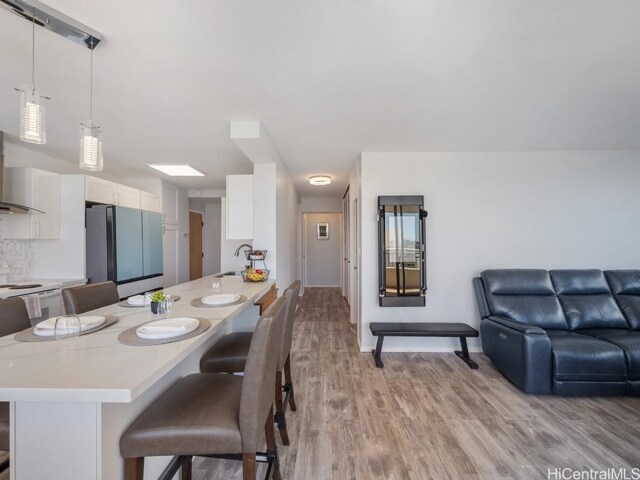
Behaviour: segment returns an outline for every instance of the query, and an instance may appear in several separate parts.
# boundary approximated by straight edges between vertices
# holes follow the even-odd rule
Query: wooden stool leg
[[[273,480],[281,480],[281,476],[279,466],[279,461],[276,443],[275,438],[274,426],[272,418],[273,418],[273,408],[270,409],[269,415],[265,424],[265,434],[267,446],[267,455],[272,457],[272,462],[273,472],[272,476]]]
[[[283,403],[282,396],[282,372],[276,372],[275,391],[275,420],[278,425],[279,430],[283,445],[288,446],[289,442]]]
[[[243,480],[256,480],[256,453],[243,453]]]
[[[192,478],[192,463],[193,457],[190,456],[186,458],[182,464],[181,469],[181,473],[180,480],[191,480]]]
[[[144,472],[144,457],[139,457],[135,458],[124,458],[125,464],[124,463],[125,470],[125,480],[143,480]]]
[[[297,411],[297,409],[294,396],[294,392],[291,373],[290,358],[290,353],[285,362],[284,366],[285,382],[285,387],[290,391],[288,392],[289,398],[289,405],[292,411]]]

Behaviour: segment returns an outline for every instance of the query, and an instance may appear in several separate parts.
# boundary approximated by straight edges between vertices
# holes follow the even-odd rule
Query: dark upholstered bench
[[[381,357],[382,346],[385,336],[408,337],[459,337],[461,345],[461,351],[453,352],[459,357],[472,369],[477,369],[478,365],[474,361],[470,359],[466,339],[468,337],[478,337],[479,334],[477,330],[466,324],[462,323],[389,323],[375,322],[370,324],[370,329],[372,334],[377,337],[376,349],[372,351],[376,365],[379,369],[384,367]]]

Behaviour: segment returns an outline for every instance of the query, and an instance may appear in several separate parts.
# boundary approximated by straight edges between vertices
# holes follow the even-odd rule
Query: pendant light
[[[103,171],[103,161],[102,142],[99,137],[101,132],[100,127],[93,124],[93,56],[94,44],[92,38],[90,49],[90,120],[86,123],[80,123],[80,147],[79,168],[91,171]]]
[[[35,11],[32,20],[32,80],[31,85],[22,84],[21,88],[17,89],[20,93],[20,139],[26,143],[42,144],[46,144],[46,122],[45,107],[42,100],[50,98],[41,95],[35,85]]]

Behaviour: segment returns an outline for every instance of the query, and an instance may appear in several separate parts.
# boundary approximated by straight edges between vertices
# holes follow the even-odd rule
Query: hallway
[[[357,352],[355,326],[348,323],[348,307],[338,289],[307,288],[301,301],[294,333],[292,364],[298,412],[287,412],[291,447],[278,445],[283,479],[307,480],[438,479],[547,479],[547,468],[558,467],[587,468],[638,467],[640,456],[635,441],[640,432],[640,411],[638,398],[567,398],[524,395],[509,384],[481,354],[473,354],[481,368],[471,371],[452,353],[406,353],[384,354],[385,369],[376,369],[370,354]],[[240,462],[198,459],[194,462],[194,479],[242,479]]]

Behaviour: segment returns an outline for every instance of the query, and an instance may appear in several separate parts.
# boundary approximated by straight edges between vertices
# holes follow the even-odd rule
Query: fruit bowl
[[[268,279],[270,273],[268,269],[259,269],[251,270],[253,269],[249,269],[241,271],[242,277],[245,282],[262,282]]]
[[[252,250],[254,251],[245,250],[247,260],[254,261],[264,261],[267,255],[267,250]]]

